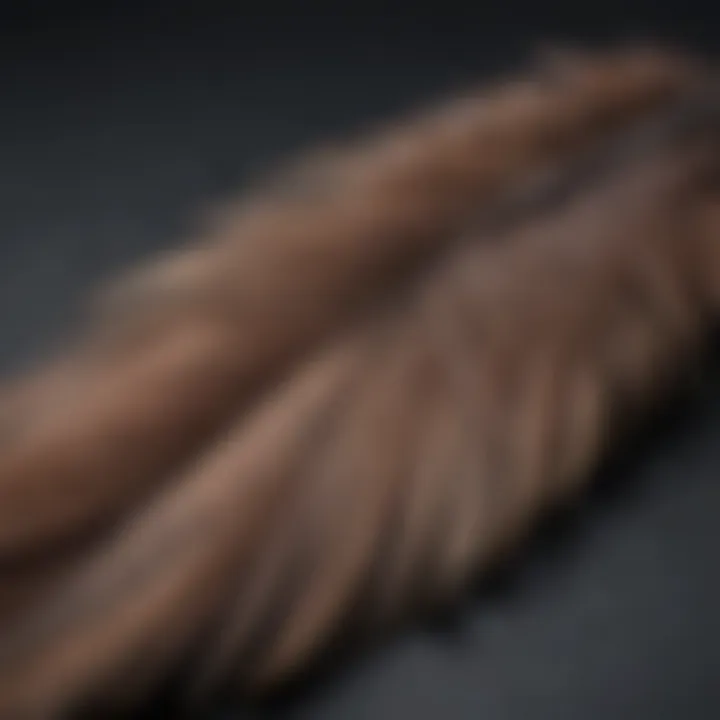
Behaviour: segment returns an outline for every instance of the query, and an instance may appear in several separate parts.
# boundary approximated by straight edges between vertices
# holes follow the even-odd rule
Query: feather
[[[182,664],[190,666],[187,701],[228,685],[242,693],[270,691],[312,664],[355,623],[372,636],[411,614],[454,600],[474,578],[527,534],[544,510],[573,496],[586,485],[604,452],[669,394],[702,348],[717,312],[720,265],[720,94],[711,70],[679,55],[643,49],[554,59],[547,71],[501,82],[342,147],[311,155],[225,213],[201,238],[126,275],[101,294],[92,319],[59,356],[7,383],[0,399],[4,428],[0,461],[0,717],[56,720],[90,707],[102,713],[133,708],[153,694]]]

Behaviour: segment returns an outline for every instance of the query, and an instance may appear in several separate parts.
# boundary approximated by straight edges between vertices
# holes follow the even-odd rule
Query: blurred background
[[[650,39],[712,53],[717,45],[719,11],[699,2],[495,3],[289,3],[149,2],[111,0],[90,5],[58,0],[17,0],[0,5],[0,368],[6,373],[44,352],[63,332],[90,288],[128,264],[188,236],[199,211],[241,189],[252,178],[317,140],[349,134],[398,113],[436,101],[476,81],[524,65],[538,47],[551,43],[580,46]],[[466,604],[450,626],[428,627],[403,637],[269,708],[221,707],[217,720],[273,717],[314,720],[414,719],[503,720],[713,720],[720,717],[720,481],[720,360],[701,385],[636,451],[604,472],[608,479],[567,527],[546,532],[509,578]]]

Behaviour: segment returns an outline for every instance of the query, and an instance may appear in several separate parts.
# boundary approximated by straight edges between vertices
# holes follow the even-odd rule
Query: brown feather
[[[0,718],[69,718],[89,703],[105,712],[145,700],[183,662],[192,668],[191,696],[229,682],[244,692],[270,689],[310,665],[359,618],[371,634],[423,607],[452,600],[473,578],[527,533],[542,510],[571,496],[588,481],[604,450],[674,388],[679,375],[700,352],[717,310],[720,266],[720,107],[717,84],[708,69],[672,54],[643,50],[556,61],[549,72],[502,84],[313,161],[312,157],[228,214],[203,240],[132,273],[102,296],[98,316],[64,356],[6,385],[0,480]]]

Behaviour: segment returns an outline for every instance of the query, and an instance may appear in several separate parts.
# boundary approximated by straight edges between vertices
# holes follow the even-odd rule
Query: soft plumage
[[[221,685],[246,691],[268,690],[311,664],[352,626],[372,635],[414,612],[454,599],[472,579],[529,531],[542,510],[573,495],[587,482],[607,446],[661,402],[699,351],[715,320],[720,284],[720,94],[711,69],[668,52],[628,50],[594,56],[559,56],[534,75],[497,84],[345,148],[329,148],[294,165],[287,174],[227,211],[203,238],[130,274],[100,295],[96,316],[61,356],[5,384],[0,465],[0,718],[68,718],[87,705],[106,713],[144,701],[179,667],[190,668],[188,697],[201,698]]]

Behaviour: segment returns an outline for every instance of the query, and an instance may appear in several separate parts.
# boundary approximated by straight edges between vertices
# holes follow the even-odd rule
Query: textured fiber
[[[684,58],[647,49],[596,56],[554,55],[533,76],[506,80],[419,118],[408,119],[348,148],[328,148],[310,156],[218,219],[203,239],[141,268],[101,294],[95,315],[62,356],[6,383],[2,396],[3,452],[0,458],[0,718],[64,718],[88,708],[102,714],[139,705],[181,667],[189,669],[188,702],[227,684],[241,692],[267,691],[311,665],[331,643],[351,633],[365,637],[430,606],[448,602],[531,529],[542,510],[574,495],[589,479],[605,449],[664,399],[698,355],[714,323],[720,285],[720,92],[711,70]]]

